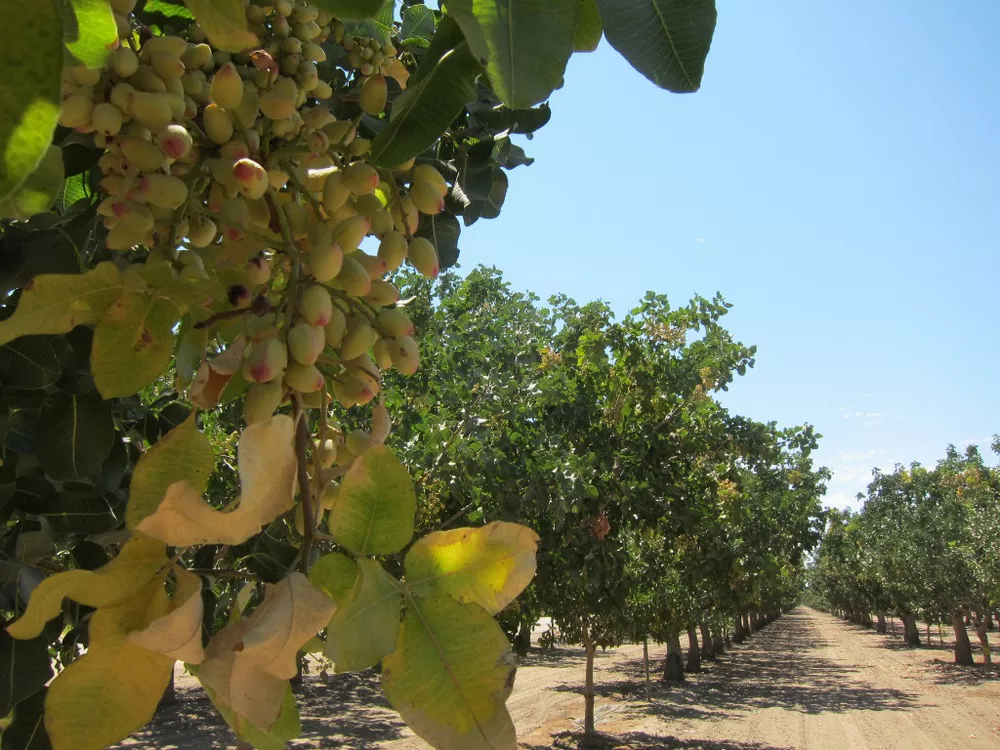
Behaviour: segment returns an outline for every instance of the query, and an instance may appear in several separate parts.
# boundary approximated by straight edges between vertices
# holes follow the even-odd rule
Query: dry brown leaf
[[[242,491],[239,503],[235,510],[224,512],[213,509],[187,481],[170,485],[163,500],[154,513],[141,520],[137,530],[173,546],[183,547],[199,544],[239,544],[259,532],[260,528],[293,507],[293,490],[295,485],[296,461],[293,445],[294,422],[288,415],[277,415],[247,427],[240,439],[238,447],[238,462]]]
[[[211,409],[219,404],[222,394],[241,364],[246,346],[246,341],[240,336],[223,352],[217,356],[210,362],[202,362],[190,386],[189,397],[192,403],[196,406],[203,409]]]

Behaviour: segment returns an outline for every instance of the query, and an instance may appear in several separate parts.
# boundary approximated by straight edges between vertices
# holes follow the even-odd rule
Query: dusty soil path
[[[866,750],[995,749],[1000,747],[1000,668],[955,668],[948,644],[916,650],[903,648],[898,637],[880,635],[842,622],[822,613],[799,607],[688,679],[683,687],[668,688],[658,682],[656,672],[663,648],[651,648],[653,676],[651,701],[644,700],[642,646],[629,646],[596,655],[598,730],[620,737],[619,746],[649,750],[680,747],[709,750]],[[403,726],[382,700],[375,673],[307,678],[299,696],[304,736],[289,746],[299,748],[384,748],[388,750],[421,750],[428,747]],[[552,735],[578,729],[582,713],[583,654],[579,649],[560,648],[551,653],[533,652],[522,663],[509,704],[523,748],[535,750],[557,746]],[[121,745],[130,748],[232,748],[233,738],[199,689],[182,680],[179,684],[180,703],[161,712],[150,726]],[[995,653],[1000,653],[1000,637],[992,632]]]

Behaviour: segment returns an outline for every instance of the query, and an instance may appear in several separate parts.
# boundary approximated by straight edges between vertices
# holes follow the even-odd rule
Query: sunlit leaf
[[[74,15],[65,20],[65,32],[67,46],[74,57],[89,68],[99,68],[104,66],[113,51],[119,44],[117,28],[108,0],[69,0]]]
[[[239,52],[259,44],[257,36],[248,30],[244,2],[240,0],[185,0],[186,5],[191,11],[214,47],[230,52]]]
[[[127,640],[130,644],[165,655],[172,659],[197,664],[204,660],[204,651],[202,645],[202,631],[204,604],[201,594],[202,582],[200,577],[181,569],[177,574],[176,584],[168,611],[150,622],[145,628],[128,633]]]
[[[58,147],[50,146],[35,169],[14,192],[0,202],[0,218],[25,219],[51,208],[63,186],[64,176],[62,151]]]
[[[539,538],[535,532],[522,525],[505,522],[495,522],[481,528],[464,528],[434,532],[418,540],[408,552],[405,560],[406,582],[416,594],[447,593],[461,602],[475,602],[492,614],[496,614],[520,594],[534,576],[536,566],[535,555]]]
[[[359,671],[376,665],[385,656],[395,649],[400,623],[402,597],[398,583],[387,574],[378,562],[368,558],[363,558],[358,562],[359,572],[349,594],[337,602],[337,609],[329,623],[325,653],[335,664],[336,672]]]

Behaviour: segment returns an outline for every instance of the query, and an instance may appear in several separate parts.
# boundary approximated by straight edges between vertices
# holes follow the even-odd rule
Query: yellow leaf
[[[301,647],[327,624],[336,607],[324,593],[310,583],[306,576],[296,571],[275,585],[267,587],[264,600],[250,618],[250,627],[243,637],[240,659],[253,664],[259,669],[279,677],[289,679],[297,673],[296,656]]]
[[[0,323],[0,345],[4,345],[21,336],[31,334],[56,334],[67,333],[77,326],[95,323],[123,292],[123,284],[117,268],[110,262],[103,262],[84,275],[43,274],[35,277],[24,289],[13,315]]]
[[[296,673],[295,660],[297,653],[326,623],[334,608],[330,600],[299,573],[294,573],[278,584],[268,587],[264,600],[249,618],[230,623],[212,638],[206,652],[206,658],[196,675],[219,706],[227,708],[265,732],[272,728],[282,710],[282,703],[288,683],[286,679]]]
[[[388,700],[414,732],[438,750],[516,750],[516,731],[504,704],[513,687],[516,668],[507,637],[489,614],[477,604],[460,604],[448,595],[429,597],[407,597],[407,613],[401,627],[396,650],[382,660],[382,686]]]
[[[63,598],[69,597],[82,604],[94,607],[109,607],[127,601],[152,580],[157,572],[169,565],[164,544],[156,539],[137,537],[128,542],[117,557],[96,571],[75,570],[59,573],[45,580],[32,592],[25,613],[7,628],[11,636],[23,639],[32,638],[41,633],[46,622],[59,614]]]
[[[334,661],[337,672],[358,671],[372,667],[395,649],[400,625],[402,596],[397,582],[387,574],[378,562],[369,558],[358,560],[359,573],[349,595],[340,600],[328,627],[325,654]]]
[[[136,528],[140,521],[155,511],[163,499],[170,485],[180,481],[186,481],[199,493],[204,493],[214,466],[214,453],[210,442],[197,427],[193,413],[189,418],[170,431],[142,455],[134,471],[130,486],[126,514],[126,523],[129,528]]]
[[[406,582],[416,594],[447,593],[462,602],[475,602],[492,614],[498,613],[530,583],[536,571],[536,553],[539,537],[529,528],[515,523],[495,522],[480,528],[462,528],[431,533],[419,540],[408,552],[405,560]]]
[[[248,30],[243,0],[184,0],[187,6],[195,16],[198,23],[203,29],[213,46],[229,52],[239,52],[259,44],[257,37]]]
[[[145,628],[127,634],[128,643],[192,664],[199,664],[205,659],[202,644],[202,623],[204,608],[201,594],[202,584],[200,577],[181,569],[177,574],[176,586],[167,612],[154,620]]]
[[[359,575],[359,568],[356,562],[344,555],[334,552],[319,558],[310,568],[308,575],[309,581],[319,588],[338,605],[349,597]]]
[[[106,398],[130,396],[148,385],[168,369],[173,353],[175,335],[173,330],[181,315],[173,301],[143,292],[127,292],[113,303],[95,328],[91,356],[91,368],[98,391]]]
[[[156,510],[137,525],[137,530],[159,539],[172,546],[189,546],[199,544],[239,544],[260,531],[261,527],[293,507],[293,493],[297,465],[293,445],[294,423],[288,415],[277,415],[245,428],[238,445],[238,461],[242,492],[238,507],[230,512],[217,511],[203,499],[200,492],[186,480],[169,485],[165,497]]]
[[[117,606],[99,608],[90,619],[88,651],[57,676],[50,686],[45,699],[45,726],[54,750],[97,750],[117,742],[141,727],[151,719],[170,678],[174,660],[167,656],[130,644],[125,634],[159,616],[167,605],[162,572],[130,598]]]

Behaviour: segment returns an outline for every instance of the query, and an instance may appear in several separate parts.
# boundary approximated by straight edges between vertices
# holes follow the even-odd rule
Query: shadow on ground
[[[915,706],[916,694],[870,684],[859,678],[858,671],[822,656],[818,650],[830,644],[816,639],[816,633],[806,614],[792,613],[784,617],[780,628],[770,627],[744,644],[735,646],[715,662],[706,662],[704,672],[688,675],[684,685],[670,687],[658,679],[662,662],[651,662],[651,702],[646,704],[642,659],[632,660],[619,667],[626,679],[601,682],[596,688],[598,695],[633,701],[637,704],[625,709],[627,715],[656,715],[666,720],[685,719],[719,720],[736,713],[769,708],[778,708],[812,714],[856,710],[879,711],[907,711]],[[553,689],[578,693],[578,686],[567,685]]]
[[[295,690],[301,719],[302,733],[296,742],[305,746],[326,747],[348,746],[361,749],[381,747],[382,743],[403,737],[405,729],[398,717],[388,706],[381,691],[377,671],[334,675],[325,680],[318,677],[306,677],[300,687]],[[149,724],[116,747],[132,750],[177,747],[190,750],[227,747],[236,744],[234,735],[200,688],[178,690],[178,703],[161,709]],[[191,732],[193,726],[199,727],[197,732]]]
[[[520,744],[526,750],[615,750],[672,750],[676,749],[693,750],[792,750],[791,748],[745,742],[691,739],[683,739],[672,736],[653,735],[640,732],[631,732],[619,735],[602,735],[585,742],[581,733],[565,733],[555,736],[552,745],[542,745]]]

